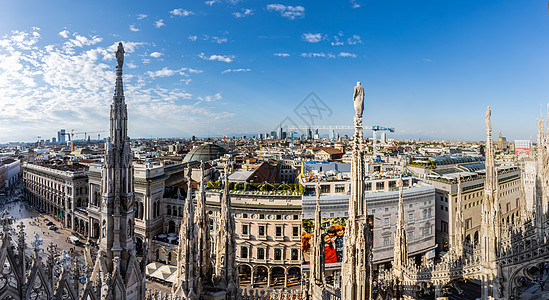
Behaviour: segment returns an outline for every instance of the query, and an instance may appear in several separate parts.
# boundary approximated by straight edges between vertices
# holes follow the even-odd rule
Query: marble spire
[[[398,215],[397,226],[394,238],[394,248],[393,267],[395,271],[395,277],[401,281],[403,280],[402,273],[402,269],[406,266],[408,258],[408,253],[406,232],[405,225],[404,213],[403,192],[403,183],[402,178],[399,178],[398,184],[399,192]]]
[[[212,277],[211,255],[210,254],[211,248],[210,239],[211,241],[210,230],[210,220],[207,211],[205,184],[205,166],[203,161],[200,166],[200,183],[197,201],[196,215],[195,216],[197,231],[197,237],[198,261],[200,272],[200,276],[204,282],[202,284],[209,284]]]
[[[187,179],[188,187],[184,215],[181,224],[179,234],[178,259],[177,272],[177,279],[176,283],[173,287],[172,292],[177,295],[189,300],[198,300],[202,292],[202,286],[200,278],[197,242],[197,230],[195,222],[194,210],[194,206],[192,198],[192,168],[189,164],[187,167]]]
[[[134,215],[135,211],[134,204],[134,193],[132,155],[130,147],[130,139],[127,134],[128,115],[123,88],[122,73],[124,50],[122,43],[119,43],[116,53],[116,57],[118,64],[116,68],[116,85],[110,112],[110,134],[105,144],[105,157],[103,162],[101,190],[102,204],[100,210],[101,218],[100,222],[101,230],[99,243],[100,253],[98,263],[104,267],[102,274],[109,273],[112,280],[107,280],[108,284],[102,289],[102,296],[106,299],[141,299],[145,297],[143,269],[137,260],[134,239]]]
[[[366,202],[364,197],[365,185],[365,165],[362,126],[363,117],[362,116],[363,111],[364,91],[363,87],[358,83],[354,90],[353,100],[356,114],[354,118],[355,124],[355,131],[353,139],[352,159],[351,168],[351,195],[349,201],[349,208],[346,232],[344,238],[344,248],[342,268],[342,299],[357,300],[364,300],[371,299],[371,291],[372,279],[371,272],[372,268],[371,241],[369,237],[369,230],[367,216]]]
[[[214,283],[218,289],[226,290],[226,299],[233,300],[237,298],[237,294],[239,289],[238,284],[238,270],[235,257],[236,251],[235,228],[235,221],[231,209],[231,204],[228,178],[229,166],[227,165],[224,170],[223,179],[223,191],[221,199],[221,214],[217,232],[216,247],[216,253],[215,274]]]

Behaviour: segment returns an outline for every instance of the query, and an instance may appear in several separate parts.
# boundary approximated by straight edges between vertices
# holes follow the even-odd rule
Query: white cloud
[[[306,53],[302,53],[300,56],[302,57],[309,58],[330,58],[328,59],[336,58],[336,55],[332,54],[333,53],[315,52],[310,52]]]
[[[165,67],[160,70],[154,71],[147,71],[146,74],[147,75],[152,78],[161,77],[170,77],[175,75],[179,75],[183,76],[188,77],[192,74],[200,73],[203,71],[197,69],[189,68],[184,67],[179,69],[170,69],[166,67]]]
[[[345,52],[340,52],[338,55],[338,57],[343,57],[356,58],[357,56],[356,54]]]
[[[311,52],[307,53],[302,53],[301,55],[302,57],[313,58],[320,57],[324,57],[328,56],[326,54],[321,52],[319,53],[314,52]]]
[[[0,121],[0,141],[30,140],[39,135],[54,134],[60,128],[73,128],[77,130],[102,130],[108,128],[109,113],[115,81],[115,69],[116,61],[113,55],[118,43],[105,43],[101,37],[86,37],[76,34],[67,34],[68,44],[39,45],[40,35],[36,32],[15,31],[0,38],[0,110],[2,114]],[[202,127],[210,126],[216,130],[222,130],[222,124],[215,121],[230,118],[235,115],[216,106],[206,106],[207,102],[221,99],[221,94],[212,92],[212,96],[194,95],[183,89],[163,86],[164,81],[156,81],[150,76],[182,76],[185,83],[189,82],[191,75],[202,71],[189,68],[172,69],[166,68],[149,73],[137,73],[134,64],[128,61],[124,77],[125,94],[132,125],[129,129],[129,135],[133,137],[167,135],[193,134]],[[123,41],[127,57],[131,59],[136,52],[138,57],[148,52],[140,42]],[[181,126],[188,122],[192,123],[194,127],[189,132],[181,133]],[[150,125],[162,122],[162,127]]]
[[[311,33],[306,33],[302,34],[302,39],[308,42],[312,43],[316,43],[320,42],[323,38],[322,34],[318,33],[315,34]]]
[[[337,42],[331,42],[331,45],[334,46],[339,46],[344,45],[344,43],[339,41],[335,41]]]
[[[146,14],[138,14],[137,16],[137,20],[141,20],[148,17]]]
[[[164,26],[165,26],[164,20],[162,19],[158,19],[160,20],[155,21],[155,26],[156,28],[160,28]]]
[[[274,53],[274,56],[283,57],[288,57],[291,55],[287,53]]]
[[[195,41],[199,38],[195,35],[189,35],[188,38],[189,40],[194,42]]]
[[[153,71],[148,71],[146,74],[150,76],[151,78],[162,77],[169,77],[175,75],[177,72],[177,70],[168,69],[166,67],[162,69],[157,71],[151,72]]]
[[[353,8],[359,8],[360,6],[360,4],[356,1],[358,0],[350,0],[351,3]]]
[[[245,8],[241,9],[241,12],[234,12],[233,15],[237,18],[242,18],[248,16],[250,16],[254,14],[252,9],[243,9]]]
[[[135,32],[141,31],[140,30],[140,29],[135,27],[134,23],[133,25],[132,23],[129,27],[130,31]]]
[[[431,63],[433,61],[431,59],[427,58],[423,58],[423,61]]]
[[[225,37],[212,37],[212,41],[219,44],[227,42],[229,40]]]
[[[303,18],[305,15],[305,8],[302,6],[287,6],[280,4],[270,4],[266,6],[268,10],[273,11],[280,12],[281,16],[292,20],[299,18]]]
[[[199,100],[208,102],[217,101],[222,99],[222,97],[221,93],[216,93],[215,95],[211,96],[210,95],[203,97],[198,97]]]
[[[158,58],[162,56],[163,54],[164,53],[157,52],[153,52],[149,55],[154,58]]]
[[[170,15],[171,14],[175,16],[187,16],[194,15],[194,12],[179,8],[177,9],[173,9],[175,10],[170,11]]]
[[[244,69],[240,68],[238,69],[227,69],[221,72],[223,74],[233,72],[248,72],[252,70],[250,69]]]
[[[70,33],[68,30],[64,30],[58,33],[61,37],[66,38],[68,38]]]
[[[213,4],[220,2],[219,0],[211,0],[203,2],[207,5],[212,6],[213,6]]]
[[[213,55],[207,56],[203,53],[202,53],[198,55],[200,56],[199,57],[205,60],[214,61],[219,61],[229,63],[233,61],[234,57],[234,55]]]
[[[363,44],[362,40],[361,42],[361,37],[357,35],[353,35],[352,37],[348,39],[348,44],[350,45]]]

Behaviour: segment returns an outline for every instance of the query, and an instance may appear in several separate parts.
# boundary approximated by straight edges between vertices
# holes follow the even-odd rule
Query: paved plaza
[[[55,247],[57,253],[61,255],[65,254],[74,257],[78,257],[80,262],[84,263],[83,256],[83,244],[78,245],[71,244],[68,240],[69,236],[74,235],[71,230],[67,229],[59,222],[55,220],[51,216],[41,214],[37,212],[29,205],[25,202],[21,200],[21,192],[18,188],[14,188],[8,195],[0,198],[0,211],[7,211],[9,216],[13,217],[15,221],[14,228],[23,223],[28,248],[32,247],[31,242],[35,240],[35,234],[39,234],[39,239],[43,240],[41,255],[44,259],[47,255],[46,249],[52,242]],[[52,221],[58,229],[56,231],[48,229],[47,222]],[[84,244],[86,241],[81,239]]]

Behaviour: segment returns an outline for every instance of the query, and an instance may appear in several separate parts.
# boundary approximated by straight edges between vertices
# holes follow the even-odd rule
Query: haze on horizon
[[[494,139],[500,131],[510,141],[536,135],[540,106],[548,101],[549,63],[547,56],[549,15],[544,1],[404,1],[381,2],[354,0],[285,2],[281,1],[214,0],[190,3],[171,1],[151,4],[147,1],[132,1],[131,5],[104,1],[89,2],[31,0],[24,2],[5,2],[0,13],[0,143],[55,137],[58,129],[81,131],[100,131],[108,128],[108,114],[114,88],[115,66],[114,53],[117,42],[122,41],[126,49],[124,80],[129,113],[129,134],[132,138],[209,136],[243,134],[250,136],[273,130],[282,122],[303,126],[313,121],[302,112],[312,91],[324,106],[314,125],[349,125],[353,122],[352,91],[356,81],[361,81],[366,91],[364,124],[394,127],[396,132],[387,136],[399,139],[484,140],[484,113],[487,105],[491,105]]]

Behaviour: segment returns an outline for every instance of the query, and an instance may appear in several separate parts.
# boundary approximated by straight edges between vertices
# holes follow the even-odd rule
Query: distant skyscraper
[[[274,139],[278,138],[277,137],[277,132],[275,131],[271,131],[271,132],[270,136]]]
[[[312,138],[312,130],[310,127],[307,131],[307,140],[311,140]]]
[[[51,143],[54,144],[57,142],[56,138],[54,137],[52,138],[51,139]]]
[[[333,130],[330,130],[329,135],[329,139],[331,140],[335,139],[335,130],[331,129]]]
[[[381,144],[385,144],[387,143],[387,139],[386,134],[385,132],[381,132],[381,136],[380,140]]]
[[[279,139],[283,139],[283,129],[281,126],[278,131],[278,135],[277,138]]]
[[[58,135],[57,140],[59,143],[65,143],[65,129],[60,129],[62,130],[58,131]]]

